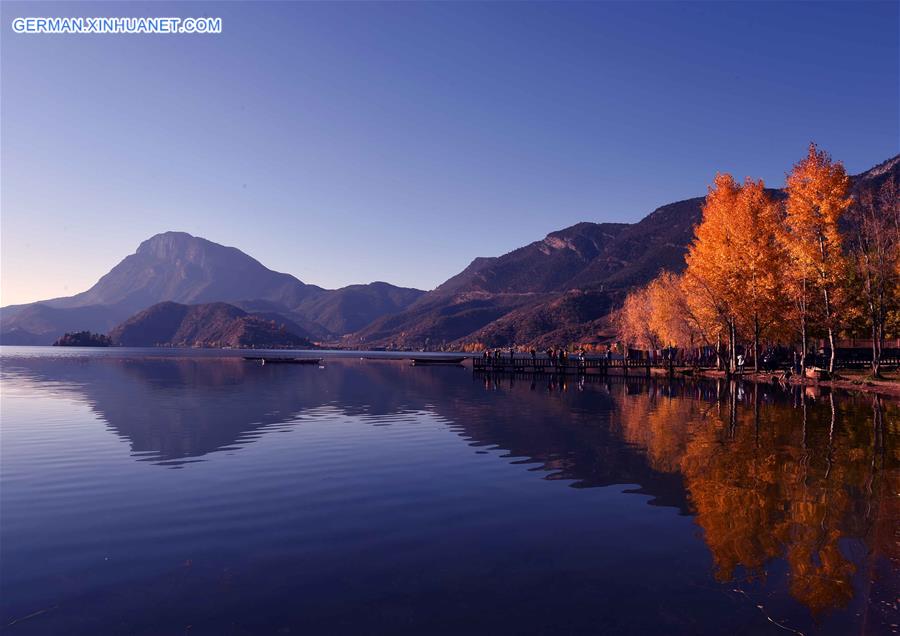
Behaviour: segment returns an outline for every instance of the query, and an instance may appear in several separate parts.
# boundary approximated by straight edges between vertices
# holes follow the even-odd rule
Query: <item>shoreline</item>
[[[857,377],[847,377],[851,374],[856,375],[856,372],[839,371],[835,373],[836,378],[831,380],[818,380],[793,376],[785,383],[784,379],[778,373],[770,372],[757,372],[749,371],[742,374],[733,374],[732,378],[763,384],[786,384],[790,386],[820,387],[886,395],[900,398],[900,379],[886,378],[878,380],[866,379],[866,372],[859,373]],[[684,377],[694,377],[716,379],[726,379],[725,371],[702,369],[696,373],[684,374],[685,367],[680,370],[676,367],[674,375]],[[667,369],[655,368],[651,371],[654,376],[668,376]]]

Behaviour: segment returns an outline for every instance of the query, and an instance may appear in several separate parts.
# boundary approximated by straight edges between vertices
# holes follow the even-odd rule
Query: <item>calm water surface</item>
[[[0,469],[0,632],[12,634],[780,634],[896,634],[900,577],[900,408],[882,398],[710,383],[649,383],[640,379],[558,383],[506,378],[486,380],[461,367],[416,368],[399,361],[328,358],[324,366],[258,365],[237,358],[175,352],[6,348],[2,351]]]

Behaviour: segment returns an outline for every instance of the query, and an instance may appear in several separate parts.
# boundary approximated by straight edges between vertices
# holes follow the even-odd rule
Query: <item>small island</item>
[[[67,332],[53,343],[54,346],[91,347],[107,347],[112,346],[112,342],[109,336],[102,334],[96,334],[89,331],[82,331],[78,332]]]

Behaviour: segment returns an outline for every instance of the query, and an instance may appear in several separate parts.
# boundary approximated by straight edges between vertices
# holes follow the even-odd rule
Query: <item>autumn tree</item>
[[[680,284],[686,306],[692,320],[695,324],[704,346],[714,346],[717,358],[717,368],[721,369],[724,365],[724,359],[722,343],[723,336],[727,338],[726,325],[722,319],[716,305],[710,301],[709,291],[705,284],[697,278],[685,272],[680,278]]]
[[[664,270],[648,285],[647,290],[651,307],[650,322],[649,326],[663,345],[686,348],[692,350],[702,342],[708,343],[702,320],[694,313],[689,303],[682,276]]]
[[[879,376],[882,351],[884,347],[886,322],[890,313],[895,310],[900,299],[900,245],[896,228],[896,210],[900,205],[896,197],[896,187],[891,179],[876,193],[870,190],[864,190],[847,213],[853,228],[850,238],[850,262],[861,291],[859,297],[872,340],[872,354],[871,367],[873,376]]]
[[[840,162],[833,162],[827,153],[810,144],[808,155],[796,165],[787,177],[786,188],[787,194],[784,245],[791,257],[792,266],[801,272],[812,274],[821,296],[824,321],[830,348],[829,371],[833,371],[835,358],[835,335],[838,325],[839,284],[842,271],[845,266],[839,222],[852,201],[849,197],[849,178]]]
[[[738,321],[751,336],[755,372],[759,370],[760,337],[783,315],[781,311],[784,296],[781,273],[786,263],[786,254],[778,236],[781,219],[778,206],[765,189],[763,181],[753,181],[748,179],[741,188],[731,218],[731,232],[738,247],[733,265],[738,274],[731,293],[737,293]]]
[[[799,338],[800,346],[800,368],[802,376],[805,372],[809,341],[814,329],[820,322],[815,300],[819,293],[817,284],[818,280],[814,267],[809,263],[789,256],[789,262],[783,273],[782,281],[785,294],[789,302],[785,317],[796,325],[796,334]],[[783,238],[782,243],[789,254],[788,246],[790,242],[790,235],[786,227],[782,227],[780,234]]]
[[[723,327],[729,343],[730,359],[729,369],[733,371],[736,367],[736,340],[737,336],[738,300],[734,292],[739,276],[735,266],[739,245],[736,241],[731,228],[731,217],[737,207],[737,202],[741,189],[730,174],[717,174],[704,202],[701,222],[695,229],[695,236],[686,256],[686,284],[691,291],[689,301],[696,314],[718,323]]]
[[[659,340],[657,335],[651,327],[652,302],[647,286],[631,291],[627,296],[622,307],[616,314],[614,319],[618,338],[623,342],[626,349],[631,346],[649,349],[658,349]]]

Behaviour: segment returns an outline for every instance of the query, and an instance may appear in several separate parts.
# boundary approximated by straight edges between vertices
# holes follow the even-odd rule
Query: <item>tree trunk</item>
[[[828,368],[829,374],[833,374],[836,355],[834,335],[834,331],[833,327],[829,323],[828,330],[828,335],[830,350],[830,356]]]
[[[879,338],[882,322],[883,295],[876,292],[873,280],[872,264],[865,246],[866,242],[863,238],[861,229],[857,232],[857,237],[865,282],[864,288],[866,293],[872,332],[872,355],[871,366],[873,378],[879,376],[881,349]],[[883,261],[878,273],[884,274]]]
[[[831,301],[829,291],[829,284],[827,272],[824,267],[828,260],[828,255],[825,246],[824,237],[820,236],[819,240],[823,266],[820,271],[820,275],[824,300],[824,305],[828,334],[829,344],[831,349],[828,367],[829,374],[833,373],[836,354],[834,343],[834,326],[832,318],[832,314]]]
[[[736,329],[735,320],[731,319],[729,322],[730,354],[730,370],[733,374],[737,369],[736,337]]]
[[[759,365],[758,361],[759,357],[759,350],[760,328],[758,315],[754,315],[754,329],[753,346],[754,368],[755,373],[759,373]]]
[[[805,377],[808,338],[807,315],[807,278],[804,273],[802,280],[802,286],[800,295],[797,301],[797,308],[799,312],[800,318],[801,346],[800,373],[801,377]]]
[[[879,328],[875,321],[873,319],[872,328],[872,357],[871,366],[873,379],[879,377],[880,369],[881,347]]]
[[[805,313],[801,313],[801,352],[800,369],[801,377],[805,377],[807,350],[807,343],[808,339],[806,318]]]

